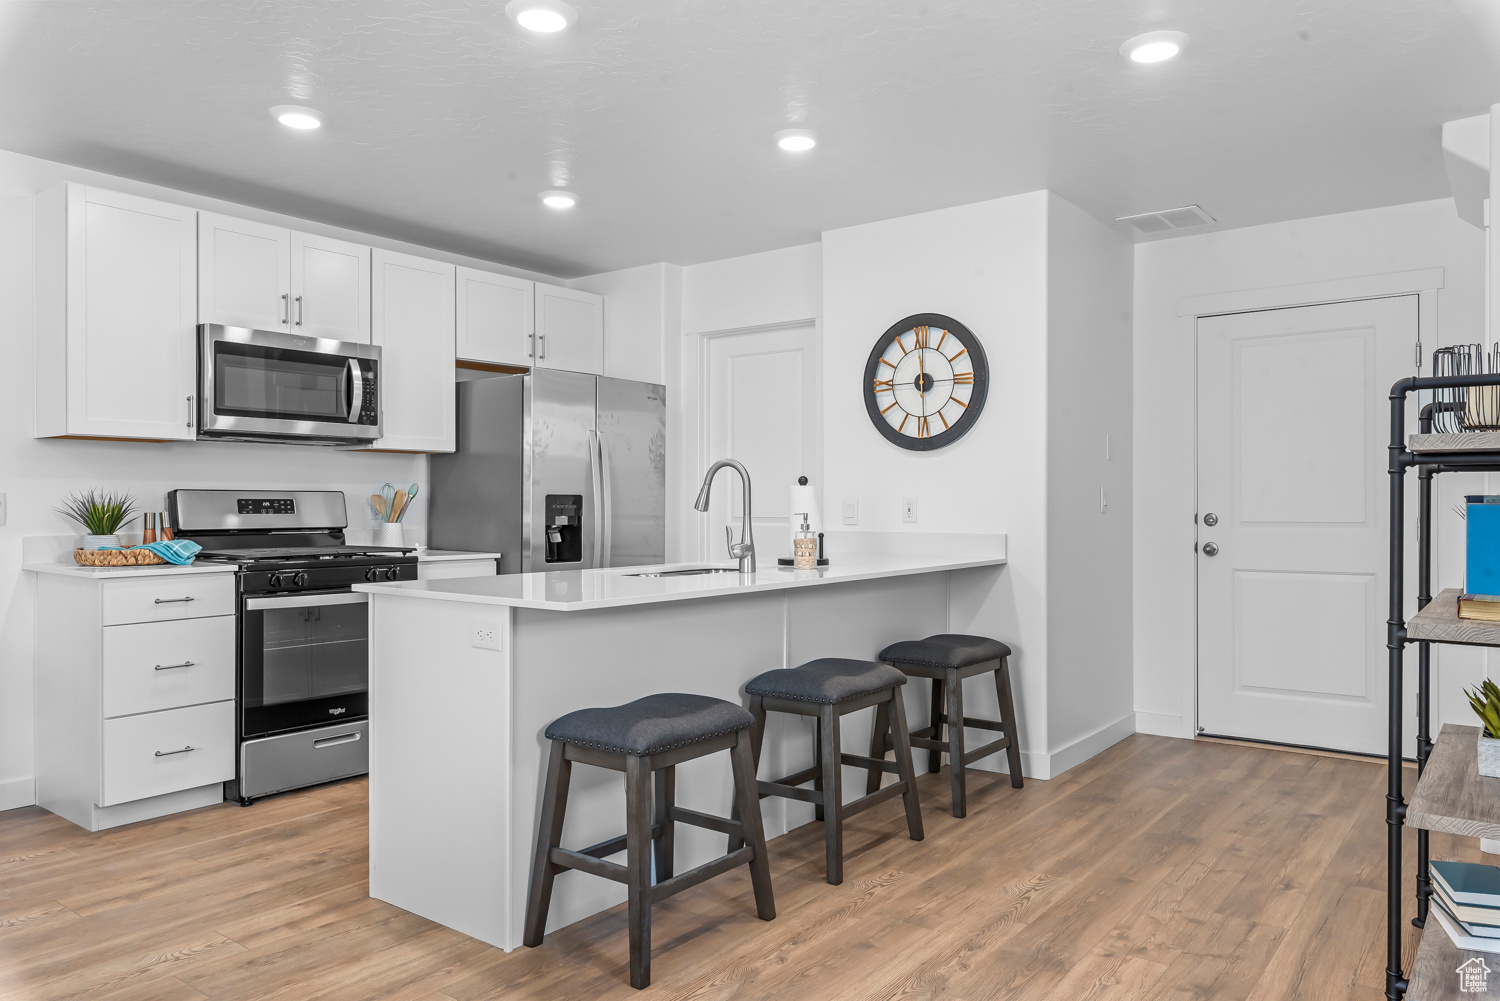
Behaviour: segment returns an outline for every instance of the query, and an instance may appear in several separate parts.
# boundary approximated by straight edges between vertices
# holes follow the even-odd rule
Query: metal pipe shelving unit
[[[1402,838],[1409,814],[1403,784],[1404,652],[1410,642],[1418,646],[1416,757],[1419,789],[1435,746],[1431,731],[1431,644],[1437,642],[1500,647],[1500,630],[1492,637],[1455,631],[1420,629],[1418,637],[1410,635],[1405,613],[1405,473],[1416,467],[1418,478],[1417,618],[1431,605],[1432,496],[1435,476],[1444,472],[1500,472],[1500,433],[1484,432],[1432,435],[1433,413],[1462,411],[1463,403],[1429,403],[1420,410],[1418,435],[1406,440],[1405,415],[1408,395],[1417,392],[1500,385],[1500,373],[1402,379],[1390,390],[1390,440],[1388,450],[1390,494],[1389,611],[1387,623],[1388,677],[1388,781],[1386,817],[1388,835],[1386,999],[1401,1000],[1427,967],[1434,972],[1447,964],[1447,954],[1460,955],[1444,932],[1424,936],[1409,977],[1402,967]],[[1415,928],[1425,928],[1432,890],[1428,873],[1429,829],[1418,829]],[[1459,997],[1456,987],[1446,988],[1433,981],[1425,981],[1435,997]],[[1430,1001],[1426,991],[1412,1001]]]

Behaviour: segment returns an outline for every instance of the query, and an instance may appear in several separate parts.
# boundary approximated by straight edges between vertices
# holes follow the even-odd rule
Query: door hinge
[[[1422,366],[1422,359],[1423,355],[1421,342],[1418,340],[1415,345],[1415,360],[1416,370],[1420,373]]]

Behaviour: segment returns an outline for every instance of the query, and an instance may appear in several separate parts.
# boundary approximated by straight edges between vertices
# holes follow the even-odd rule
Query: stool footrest
[[[652,902],[657,902],[730,870],[735,867],[749,863],[754,856],[754,849],[749,846],[744,846],[726,855],[650,887],[649,895]]]
[[[843,765],[869,769],[878,769],[886,773],[899,774],[899,769],[895,762],[849,753],[840,753],[840,760]]]
[[[907,788],[906,781],[900,781],[868,794],[859,799],[843,804],[843,814],[845,818],[854,816],[884,801],[903,794]]]
[[[982,758],[1010,747],[1010,737],[1003,738],[965,752],[962,758],[962,764],[966,766]]]
[[[549,862],[555,866],[582,871],[621,883],[628,883],[628,866],[606,861],[584,853],[554,846],[548,853]]]
[[[763,798],[774,795],[794,799],[819,805],[823,804],[824,798],[821,790],[802,789],[790,784],[787,780],[777,781],[757,780],[758,795]],[[809,781],[810,777],[801,781]],[[797,777],[790,775],[789,779]]]
[[[627,844],[626,835],[622,835],[583,849],[576,850],[578,854],[586,855],[597,859],[604,858],[625,851]],[[652,826],[651,835],[653,840],[661,836],[662,832],[661,825],[657,824]]]
[[[706,814],[674,805],[667,811],[670,820],[731,835],[740,836],[742,832],[742,824],[737,821]],[[653,838],[658,834],[653,830]]]

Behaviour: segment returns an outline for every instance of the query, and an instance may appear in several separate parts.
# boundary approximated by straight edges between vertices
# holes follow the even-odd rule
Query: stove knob
[[[293,575],[292,581],[295,585],[301,587],[307,585],[309,579],[307,573],[303,572],[298,572]]]
[[[394,579],[392,568],[384,567],[377,571],[378,575],[383,575],[383,580],[390,581]]]
[[[267,583],[270,588],[279,588],[282,583],[282,575],[279,573],[273,572],[268,575]]]
[[[364,573],[364,580],[367,582],[375,582],[377,575],[377,569],[372,567],[366,569]]]

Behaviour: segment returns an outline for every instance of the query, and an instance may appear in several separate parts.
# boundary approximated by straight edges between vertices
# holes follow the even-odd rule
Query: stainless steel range
[[[169,516],[178,538],[190,539],[204,547],[198,559],[237,564],[238,619],[237,704],[239,749],[236,781],[226,787],[226,796],[247,805],[257,797],[368,772],[368,634],[367,595],[350,590],[354,582],[416,580],[418,563],[409,548],[346,545],[347,508],[340,491],[183,490],[168,493]]]

